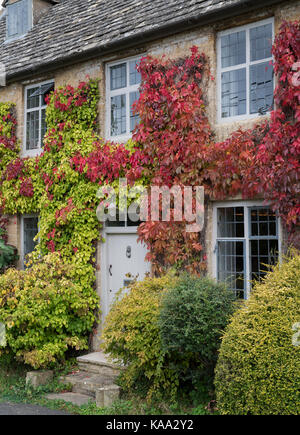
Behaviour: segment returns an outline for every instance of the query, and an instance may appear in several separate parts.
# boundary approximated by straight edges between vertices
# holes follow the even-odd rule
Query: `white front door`
[[[104,258],[102,264],[105,269],[102,273],[104,273],[102,289],[102,306],[104,318],[108,313],[111,305],[117,292],[122,288],[127,286],[133,279],[142,280],[151,269],[150,263],[145,260],[147,249],[142,243],[137,241],[138,237],[135,231],[124,229],[119,231],[115,228],[110,232],[106,232],[105,237],[102,254]]]

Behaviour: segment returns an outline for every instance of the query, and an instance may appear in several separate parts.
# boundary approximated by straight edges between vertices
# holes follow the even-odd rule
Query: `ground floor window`
[[[37,215],[32,215],[28,216],[22,216],[21,221],[21,229],[22,235],[21,239],[22,243],[21,249],[22,253],[22,257],[21,259],[23,267],[25,267],[26,259],[27,255],[33,252],[38,242],[39,241],[35,240],[38,233],[38,227],[39,219]]]
[[[277,216],[269,207],[254,203],[220,203],[215,205],[214,210],[214,266],[216,278],[220,281],[225,281],[236,293],[239,298],[247,298],[253,281],[261,279],[266,273],[269,266],[277,262],[280,249],[279,224]]]

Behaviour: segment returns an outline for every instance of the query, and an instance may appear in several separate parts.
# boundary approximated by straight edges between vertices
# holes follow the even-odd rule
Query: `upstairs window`
[[[107,106],[108,110],[107,119],[107,138],[114,140],[122,140],[130,138],[131,134],[135,127],[139,122],[139,116],[133,114],[132,107],[133,103],[139,99],[139,88],[141,81],[141,77],[137,70],[139,59],[130,59],[117,63],[109,64],[107,67]]]
[[[273,96],[274,88],[273,77],[272,56],[271,52],[273,37],[273,18],[262,22],[241,27],[237,29],[221,32],[218,38],[218,51],[219,117],[220,120],[230,119],[230,120],[257,116],[259,114],[264,114],[271,110],[273,106]]]
[[[32,26],[32,0],[19,0],[19,1],[12,3],[7,4],[6,7],[7,18],[6,23],[7,23],[6,30],[6,34],[7,40],[15,39],[26,34]]]
[[[45,100],[47,95],[54,90],[54,81],[49,81],[41,84],[29,86],[25,90],[25,123],[24,154],[29,155],[35,155],[39,153],[43,147],[43,139],[47,130],[46,121],[46,102]]]

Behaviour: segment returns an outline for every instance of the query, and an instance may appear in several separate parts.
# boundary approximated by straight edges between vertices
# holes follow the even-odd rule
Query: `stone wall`
[[[218,22],[213,25],[205,26],[193,31],[158,40],[154,42],[142,45],[138,48],[120,52],[113,55],[74,65],[70,67],[59,69],[54,73],[37,76],[23,82],[12,84],[0,90],[0,101],[10,101],[16,104],[16,109],[18,124],[17,134],[21,142],[23,141],[24,121],[24,87],[29,84],[36,83],[54,78],[56,87],[68,84],[76,86],[80,80],[85,80],[87,76],[99,79],[99,87],[101,98],[99,104],[99,130],[101,135],[105,136],[105,112],[106,108],[105,97],[105,64],[110,61],[148,53],[154,56],[166,55],[167,57],[176,58],[185,56],[193,45],[198,46],[199,50],[204,52],[208,56],[211,73],[215,78],[217,74],[216,39],[218,32],[227,29],[275,16],[275,33],[283,20],[292,20],[300,18],[300,0],[290,0],[274,7],[270,7],[237,17]],[[222,140],[239,127],[251,128],[259,119],[263,121],[264,117],[238,122],[228,122],[220,124],[217,121],[217,80],[208,82],[206,90],[207,112],[210,122],[216,134],[216,140]],[[206,234],[206,242],[208,253],[208,265],[210,274],[212,270],[212,205],[209,205]],[[14,244],[20,249],[20,229],[19,220],[12,216],[8,229],[9,235],[9,243]],[[97,269],[97,282],[100,293],[101,271]],[[100,250],[98,246],[98,264],[100,264]]]

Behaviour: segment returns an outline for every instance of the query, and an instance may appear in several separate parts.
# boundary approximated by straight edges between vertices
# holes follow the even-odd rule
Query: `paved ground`
[[[60,411],[52,410],[39,406],[23,404],[0,403],[0,415],[68,415],[67,413]]]

